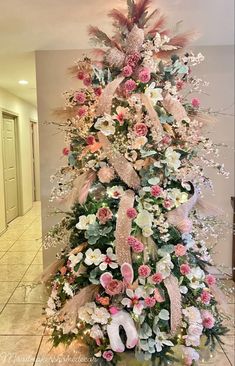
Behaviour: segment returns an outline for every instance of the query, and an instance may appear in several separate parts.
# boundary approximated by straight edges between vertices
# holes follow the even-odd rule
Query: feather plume
[[[43,284],[45,284],[49,282],[54,276],[57,272],[63,265],[64,264],[64,260],[62,259],[58,259],[56,260],[46,268],[40,276],[38,281],[35,282],[45,283]]]
[[[126,28],[129,30],[130,30],[131,26],[131,21],[120,11],[116,9],[112,9],[108,14],[108,16],[112,18],[114,22],[113,23],[114,26],[117,27],[115,26]]]
[[[110,38],[109,39],[108,35],[97,27],[91,26],[89,26],[88,31],[88,33],[95,42],[100,43],[106,46],[107,47],[113,47],[115,46],[115,42]]]
[[[147,10],[150,4],[151,4],[151,0],[140,0],[134,5],[133,9],[133,13],[132,16],[134,24],[139,22],[141,18]]]
[[[147,32],[149,34],[154,35],[158,32],[160,31],[166,26],[167,22],[167,17],[165,15],[161,15],[155,22]]]
[[[194,30],[195,31],[190,31],[183,33],[177,35],[171,38],[169,42],[170,45],[181,47],[183,48],[190,43],[194,41],[199,38],[199,34],[198,32]]]

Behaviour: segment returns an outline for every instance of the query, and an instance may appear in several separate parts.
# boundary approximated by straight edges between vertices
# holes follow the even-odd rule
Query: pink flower
[[[191,270],[189,265],[187,264],[182,264],[180,267],[180,271],[182,275],[186,275],[190,273]]]
[[[114,355],[112,351],[110,350],[106,351],[103,352],[103,357],[106,361],[110,362],[113,358]]]
[[[165,301],[165,300],[160,293],[160,291],[156,288],[154,291],[154,297],[158,303],[161,303]]]
[[[202,323],[204,327],[204,328],[208,329],[212,329],[213,328],[215,324],[215,320],[213,316],[209,311],[203,310],[201,313],[202,319]]]
[[[183,89],[184,83],[182,80],[178,80],[176,84],[177,90],[179,91]]]
[[[99,208],[99,210],[98,210],[96,215],[98,219],[101,224],[106,224],[107,221],[111,220],[113,215],[111,210],[110,209],[106,207],[101,207],[103,208]]]
[[[132,79],[127,80],[124,84],[124,87],[126,91],[127,92],[129,93],[135,90],[137,85],[135,81]]]
[[[68,156],[70,152],[70,149],[66,147],[64,147],[62,151],[62,152],[64,156]]]
[[[115,279],[111,279],[110,281],[105,288],[106,293],[112,296],[120,294],[123,290],[123,282]]]
[[[104,166],[102,167],[101,167],[98,173],[98,177],[100,182],[103,183],[109,183],[114,179],[115,175],[114,169],[112,167]]]
[[[85,72],[81,70],[79,72],[78,70],[77,77],[79,80],[83,80],[85,76]]]
[[[191,102],[191,103],[194,108],[199,108],[200,106],[200,100],[197,98],[193,98]]]
[[[87,137],[86,140],[87,145],[93,145],[96,141],[94,136],[91,135]]]
[[[139,253],[143,252],[144,248],[144,247],[143,243],[142,243],[134,237],[133,236],[129,236],[128,239],[128,244],[130,245],[134,252]]]
[[[150,275],[151,271],[150,267],[146,265],[141,265],[138,269],[138,273],[140,277],[146,278]]]
[[[137,52],[135,52],[127,56],[125,61],[126,65],[128,65],[132,67],[132,68],[136,67],[137,64],[141,57],[141,55]]]
[[[208,291],[204,290],[203,290],[201,294],[201,301],[205,304],[209,304],[211,299],[211,295]]]
[[[78,109],[77,114],[79,118],[83,117],[86,113],[87,112],[87,108],[85,107],[81,107],[79,108]]]
[[[139,79],[142,83],[146,83],[149,82],[149,81],[151,77],[150,70],[147,68],[143,68],[139,73]]]
[[[175,254],[177,257],[184,256],[186,253],[186,248],[185,246],[181,244],[177,244],[175,247]]]
[[[94,87],[94,92],[96,96],[100,96],[102,93],[102,88],[100,87],[96,87],[95,89]]]
[[[88,75],[86,75],[83,80],[84,85],[86,86],[90,86],[91,84],[91,77]]]
[[[151,191],[150,191],[152,196],[157,197],[159,197],[160,196],[162,192],[162,188],[158,185],[155,185],[151,187]]]
[[[145,123],[136,123],[134,126],[134,130],[135,134],[139,137],[142,136],[146,136],[148,132],[148,128]]]
[[[145,298],[145,305],[150,308],[154,307],[156,303],[156,299],[153,297],[149,297]]]
[[[126,65],[123,69],[122,72],[123,76],[128,77],[130,77],[133,72],[133,70],[131,66],[130,65]]]
[[[170,144],[171,140],[171,137],[169,135],[165,135],[162,139],[161,141],[162,143],[167,145]]]
[[[180,222],[177,226],[177,227],[181,233],[190,233],[192,230],[192,221],[190,219],[186,218]]]
[[[208,274],[205,279],[205,281],[208,286],[212,286],[216,284],[216,280],[215,276]]]
[[[86,95],[82,92],[78,92],[75,94],[75,98],[76,100],[79,104],[83,104],[84,103],[86,99]]]
[[[134,219],[137,217],[137,212],[135,208],[130,208],[128,209],[127,209],[126,213],[128,218],[133,220]]]
[[[168,199],[165,199],[163,203],[163,207],[167,209],[171,209],[174,205],[174,204],[173,200],[166,198]]]
[[[163,280],[163,277],[161,273],[155,273],[152,277],[152,281],[156,284],[160,284]]]

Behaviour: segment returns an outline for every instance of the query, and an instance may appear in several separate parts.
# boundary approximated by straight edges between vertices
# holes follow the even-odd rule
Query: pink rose
[[[100,96],[102,93],[102,88],[101,87],[97,87],[93,89],[96,96]]]
[[[127,209],[126,213],[128,218],[133,220],[134,219],[137,217],[137,212],[135,208],[130,208],[128,209]]]
[[[77,77],[79,80],[83,80],[85,76],[85,72],[81,70],[79,72],[78,70]]]
[[[91,135],[87,137],[86,140],[87,145],[93,145],[96,141],[94,136]]]
[[[150,191],[152,196],[154,197],[158,197],[160,196],[162,192],[162,188],[158,185],[155,185],[151,187],[151,191]]]
[[[191,103],[194,108],[199,108],[200,106],[200,100],[197,98],[193,98],[191,102]]]
[[[133,68],[137,65],[141,57],[141,55],[137,52],[135,52],[131,54],[126,57],[125,63]]]
[[[110,209],[106,207],[102,207],[101,209],[100,207],[96,215],[98,219],[101,224],[106,224],[106,222],[110,220],[110,218],[111,220],[113,215],[111,210]]]
[[[106,351],[104,351],[102,356],[103,356],[104,359],[109,362],[110,361],[112,360],[114,355],[112,351],[110,350]]]
[[[128,77],[130,77],[132,75],[133,71],[132,67],[130,65],[126,65],[123,69],[122,72],[123,76]]]
[[[114,169],[112,167],[104,166],[102,167],[101,167],[98,173],[98,177],[100,182],[103,183],[109,183],[114,179],[115,175]]]
[[[85,107],[80,107],[77,112],[77,114],[79,118],[83,117],[86,113],[87,112],[87,108]]]
[[[160,291],[156,288],[154,291],[154,297],[158,303],[161,303],[165,301],[165,300],[160,293]]]
[[[149,297],[145,298],[145,305],[150,308],[154,307],[156,303],[156,299],[153,297]]]
[[[216,284],[216,280],[215,276],[208,274],[207,276],[206,274],[205,281],[208,286],[212,286]]]
[[[174,206],[174,202],[170,199],[165,199],[163,203],[163,207],[167,209],[170,209]]]
[[[146,136],[148,132],[148,128],[145,123],[136,123],[134,126],[134,130],[135,134],[139,137],[144,136]]]
[[[175,247],[175,254],[177,257],[184,256],[186,253],[186,248],[185,246],[181,244],[177,244]]]
[[[105,288],[106,293],[112,296],[120,294],[123,290],[123,282],[115,279],[111,279],[110,281]]]
[[[150,70],[147,68],[143,68],[139,73],[139,79],[142,83],[146,83],[149,82],[149,81],[151,77]]]
[[[83,80],[84,85],[86,86],[90,86],[91,85],[91,81],[92,81],[90,76],[88,75],[86,75]]]
[[[135,253],[139,253],[143,252],[144,248],[144,244],[138,240],[134,237],[133,236],[129,236],[128,239],[128,243],[131,247],[132,249]]]
[[[163,277],[161,273],[155,273],[152,277],[152,281],[156,284],[160,284],[163,280]]]
[[[179,91],[183,89],[184,83],[182,80],[178,80],[176,84],[177,90]]]
[[[162,139],[161,142],[166,145],[170,144],[171,140],[171,137],[169,135],[165,135]]]
[[[124,87],[126,91],[127,92],[129,93],[135,90],[137,85],[135,81],[132,79],[127,80],[124,84]]]
[[[191,270],[189,265],[187,264],[182,264],[180,267],[180,271],[182,275],[186,275],[190,273]]]
[[[141,265],[138,269],[138,273],[140,277],[146,278],[150,275],[151,271],[150,267],[146,265]]]
[[[208,291],[204,290],[203,290],[200,297],[202,302],[205,304],[209,304],[211,299],[211,295]]]
[[[76,100],[79,104],[83,104],[84,103],[86,99],[86,95],[82,92],[78,92],[75,94],[75,98]]]
[[[62,152],[64,156],[68,156],[70,152],[70,149],[66,147],[64,147],[62,151]]]
[[[183,220],[177,225],[177,227],[181,233],[190,233],[192,230],[192,221],[189,219],[187,218]]]
[[[203,310],[201,313],[202,319],[202,323],[204,327],[204,328],[208,329],[212,329],[213,328],[215,324],[215,320],[213,316],[209,311]]]

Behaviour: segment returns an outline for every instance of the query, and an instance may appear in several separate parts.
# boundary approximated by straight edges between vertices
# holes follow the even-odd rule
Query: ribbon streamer
[[[131,190],[125,191],[120,200],[119,208],[117,214],[117,218],[115,238],[116,238],[116,251],[117,261],[120,266],[125,263],[132,263],[131,252],[130,247],[128,244],[127,240],[131,232],[132,224],[131,220],[127,218],[126,212],[128,208],[132,208],[134,204],[135,193]]]
[[[99,140],[102,144],[104,151],[105,152],[110,163],[114,168],[119,176],[130,188],[137,189],[140,187],[140,179],[138,175],[135,171],[132,164],[129,162],[127,160],[119,151],[112,149],[112,145],[106,136],[101,132],[99,132],[98,135]]]
[[[154,108],[149,97],[145,94],[141,94],[142,103],[144,104],[150,118],[152,122],[153,126],[157,131],[161,131],[162,133],[163,129],[161,123],[158,117],[157,113]]]
[[[181,295],[178,280],[176,277],[171,274],[171,275],[164,280],[164,284],[168,292],[168,293],[170,300],[170,304],[171,312],[170,316],[171,326],[171,335],[174,336],[177,332],[178,328],[181,326],[182,318],[182,314],[181,307],[182,309],[181,302]]]
[[[175,99],[168,93],[162,102],[163,107],[167,110],[166,111],[172,115],[179,124],[182,120],[186,120],[189,118],[185,109],[179,101]]]
[[[115,92],[118,87],[124,79],[124,76],[118,76],[118,77],[108,84],[104,89],[102,94],[99,99],[96,115],[99,116],[103,115],[104,113],[111,114],[112,100]]]

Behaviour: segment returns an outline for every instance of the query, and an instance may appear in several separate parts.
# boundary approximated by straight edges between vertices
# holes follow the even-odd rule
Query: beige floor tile
[[[3,309],[5,305],[6,304],[0,304],[0,314]]]
[[[37,252],[29,251],[31,252],[15,252],[11,251],[13,252],[7,252],[0,260],[0,265],[3,264],[31,264]]]
[[[206,351],[202,354],[201,355],[201,360],[199,363],[200,366],[205,366],[209,365],[214,366],[231,366],[229,361],[225,354],[222,352],[220,346],[218,346],[218,348],[212,355],[210,351]]]
[[[42,305],[32,304],[34,305],[28,304],[7,304],[3,310],[0,315],[0,335],[43,335],[43,328],[42,324],[43,320],[42,311]]]
[[[226,295],[226,296],[228,303],[235,303],[235,283],[231,280],[223,280],[221,281],[220,281],[223,287],[222,286],[222,290],[224,286],[224,289],[225,287],[224,292]]]
[[[224,343],[225,344],[221,344],[221,346],[226,355],[230,362],[232,366],[234,366],[235,364],[235,354],[234,350],[235,346],[235,338],[227,336],[228,337],[225,337],[223,341]]]
[[[41,238],[41,233],[34,232],[30,233],[32,232],[28,233],[26,232],[20,236],[20,240],[36,240]]]
[[[3,264],[1,265],[0,278],[0,282],[19,281],[20,281],[22,277],[26,271],[28,267],[28,265],[19,265],[7,264]]]
[[[0,251],[0,260],[6,253],[6,251]]]
[[[10,249],[10,251],[22,251],[20,252],[29,251],[37,251],[41,246],[41,242],[36,240],[17,240],[14,244]]]
[[[30,266],[22,279],[23,282],[37,282],[38,278],[42,272],[43,270],[43,266],[40,264],[35,264]]]
[[[9,303],[22,303],[41,304],[45,304],[49,296],[49,292],[45,286],[45,285],[33,283],[31,282],[24,282],[19,284],[19,285],[15,290],[9,301]]]
[[[18,282],[0,282],[0,303],[2,304],[6,303],[14,291],[18,284]]]
[[[0,358],[0,364],[3,366],[33,366],[37,351],[41,341],[41,336],[0,336],[0,351],[1,349]]]
[[[43,264],[43,258],[42,251],[39,251],[35,257],[32,263],[33,264]]]
[[[1,241],[12,241],[12,240],[14,241],[18,239],[21,234],[19,234],[19,232],[12,230],[8,230],[3,234],[1,236]]]
[[[13,240],[1,240],[1,235],[0,238],[0,251],[6,251],[8,250],[13,246],[14,242]]]

